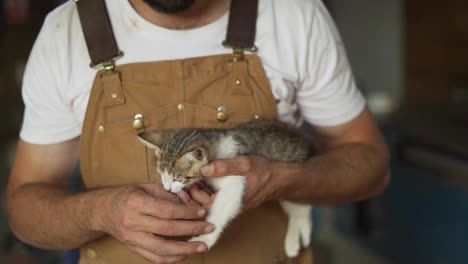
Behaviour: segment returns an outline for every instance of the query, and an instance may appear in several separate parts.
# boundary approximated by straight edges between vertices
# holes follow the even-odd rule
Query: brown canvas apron
[[[82,173],[87,188],[96,188],[153,182],[161,183],[155,167],[154,153],[138,141],[136,135],[142,131],[169,128],[209,127],[228,128],[253,119],[263,118],[272,119],[277,118],[277,109],[268,81],[259,58],[254,55],[243,55],[243,49],[253,47],[257,7],[257,1],[247,0],[232,0],[227,40],[228,45],[235,46],[233,54],[211,56],[178,60],[128,64],[115,66],[115,58],[122,55],[116,44],[103,0],[80,0],[76,3],[93,65],[101,64],[104,69],[98,72],[92,88],[82,131],[80,156]],[[195,255],[181,262],[198,264],[281,263],[312,263],[310,250],[304,250],[298,259],[289,259],[285,257],[283,244],[288,220],[277,202],[271,202],[238,217],[225,232],[216,246],[208,253]],[[148,263],[145,259],[131,252],[117,240],[108,235],[82,247],[80,263]]]

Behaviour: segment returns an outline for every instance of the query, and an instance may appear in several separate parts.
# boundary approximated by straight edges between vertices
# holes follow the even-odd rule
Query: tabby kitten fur
[[[210,249],[215,244],[227,224],[238,215],[242,205],[242,198],[245,187],[245,177],[241,175],[235,175],[218,178],[206,178],[200,173],[200,168],[211,160],[228,159],[240,155],[257,155],[273,161],[290,162],[303,162],[312,154],[310,142],[296,130],[278,121],[270,120],[255,120],[230,129],[174,129],[142,132],[139,136],[140,141],[155,151],[158,172],[160,173],[163,185],[166,190],[175,193],[182,192],[196,182],[204,180],[218,193],[207,217],[207,221],[215,226],[215,232],[192,238],[192,241],[204,241]],[[297,256],[302,244],[307,247],[310,243],[311,227],[310,206],[286,201],[280,201],[282,207],[289,217],[288,229],[285,241],[285,252],[290,257]]]

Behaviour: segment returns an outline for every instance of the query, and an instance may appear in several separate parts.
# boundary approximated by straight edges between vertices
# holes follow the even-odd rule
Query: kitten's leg
[[[191,239],[190,241],[200,241],[205,242],[209,249],[216,243],[227,224],[238,215],[242,206],[242,200],[245,184],[245,176],[226,176],[228,177],[214,178],[209,180],[209,182],[216,191],[216,197],[209,211],[206,221],[214,225],[216,229],[211,233],[198,236]]]
[[[300,204],[287,201],[281,201],[280,203],[283,209],[287,214],[289,219],[285,241],[285,251],[288,257],[296,257],[298,254],[301,247],[301,242],[304,247],[308,247],[310,243],[312,227],[311,210],[312,207],[309,205]]]

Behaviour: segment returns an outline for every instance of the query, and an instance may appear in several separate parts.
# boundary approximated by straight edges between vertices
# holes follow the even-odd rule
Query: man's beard
[[[186,10],[192,5],[195,0],[144,0],[144,2],[157,11],[165,13],[175,13]]]

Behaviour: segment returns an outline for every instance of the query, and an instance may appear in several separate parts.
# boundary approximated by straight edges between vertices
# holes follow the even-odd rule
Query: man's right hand
[[[96,214],[96,228],[111,235],[128,247],[131,251],[140,255],[153,263],[173,263],[193,254],[207,251],[206,245],[201,242],[184,242],[164,239],[160,236],[192,236],[213,232],[214,226],[199,220],[206,215],[206,209],[196,205],[185,205],[172,194],[165,191],[159,183],[150,183],[145,185],[112,188],[110,194],[103,197]]]

